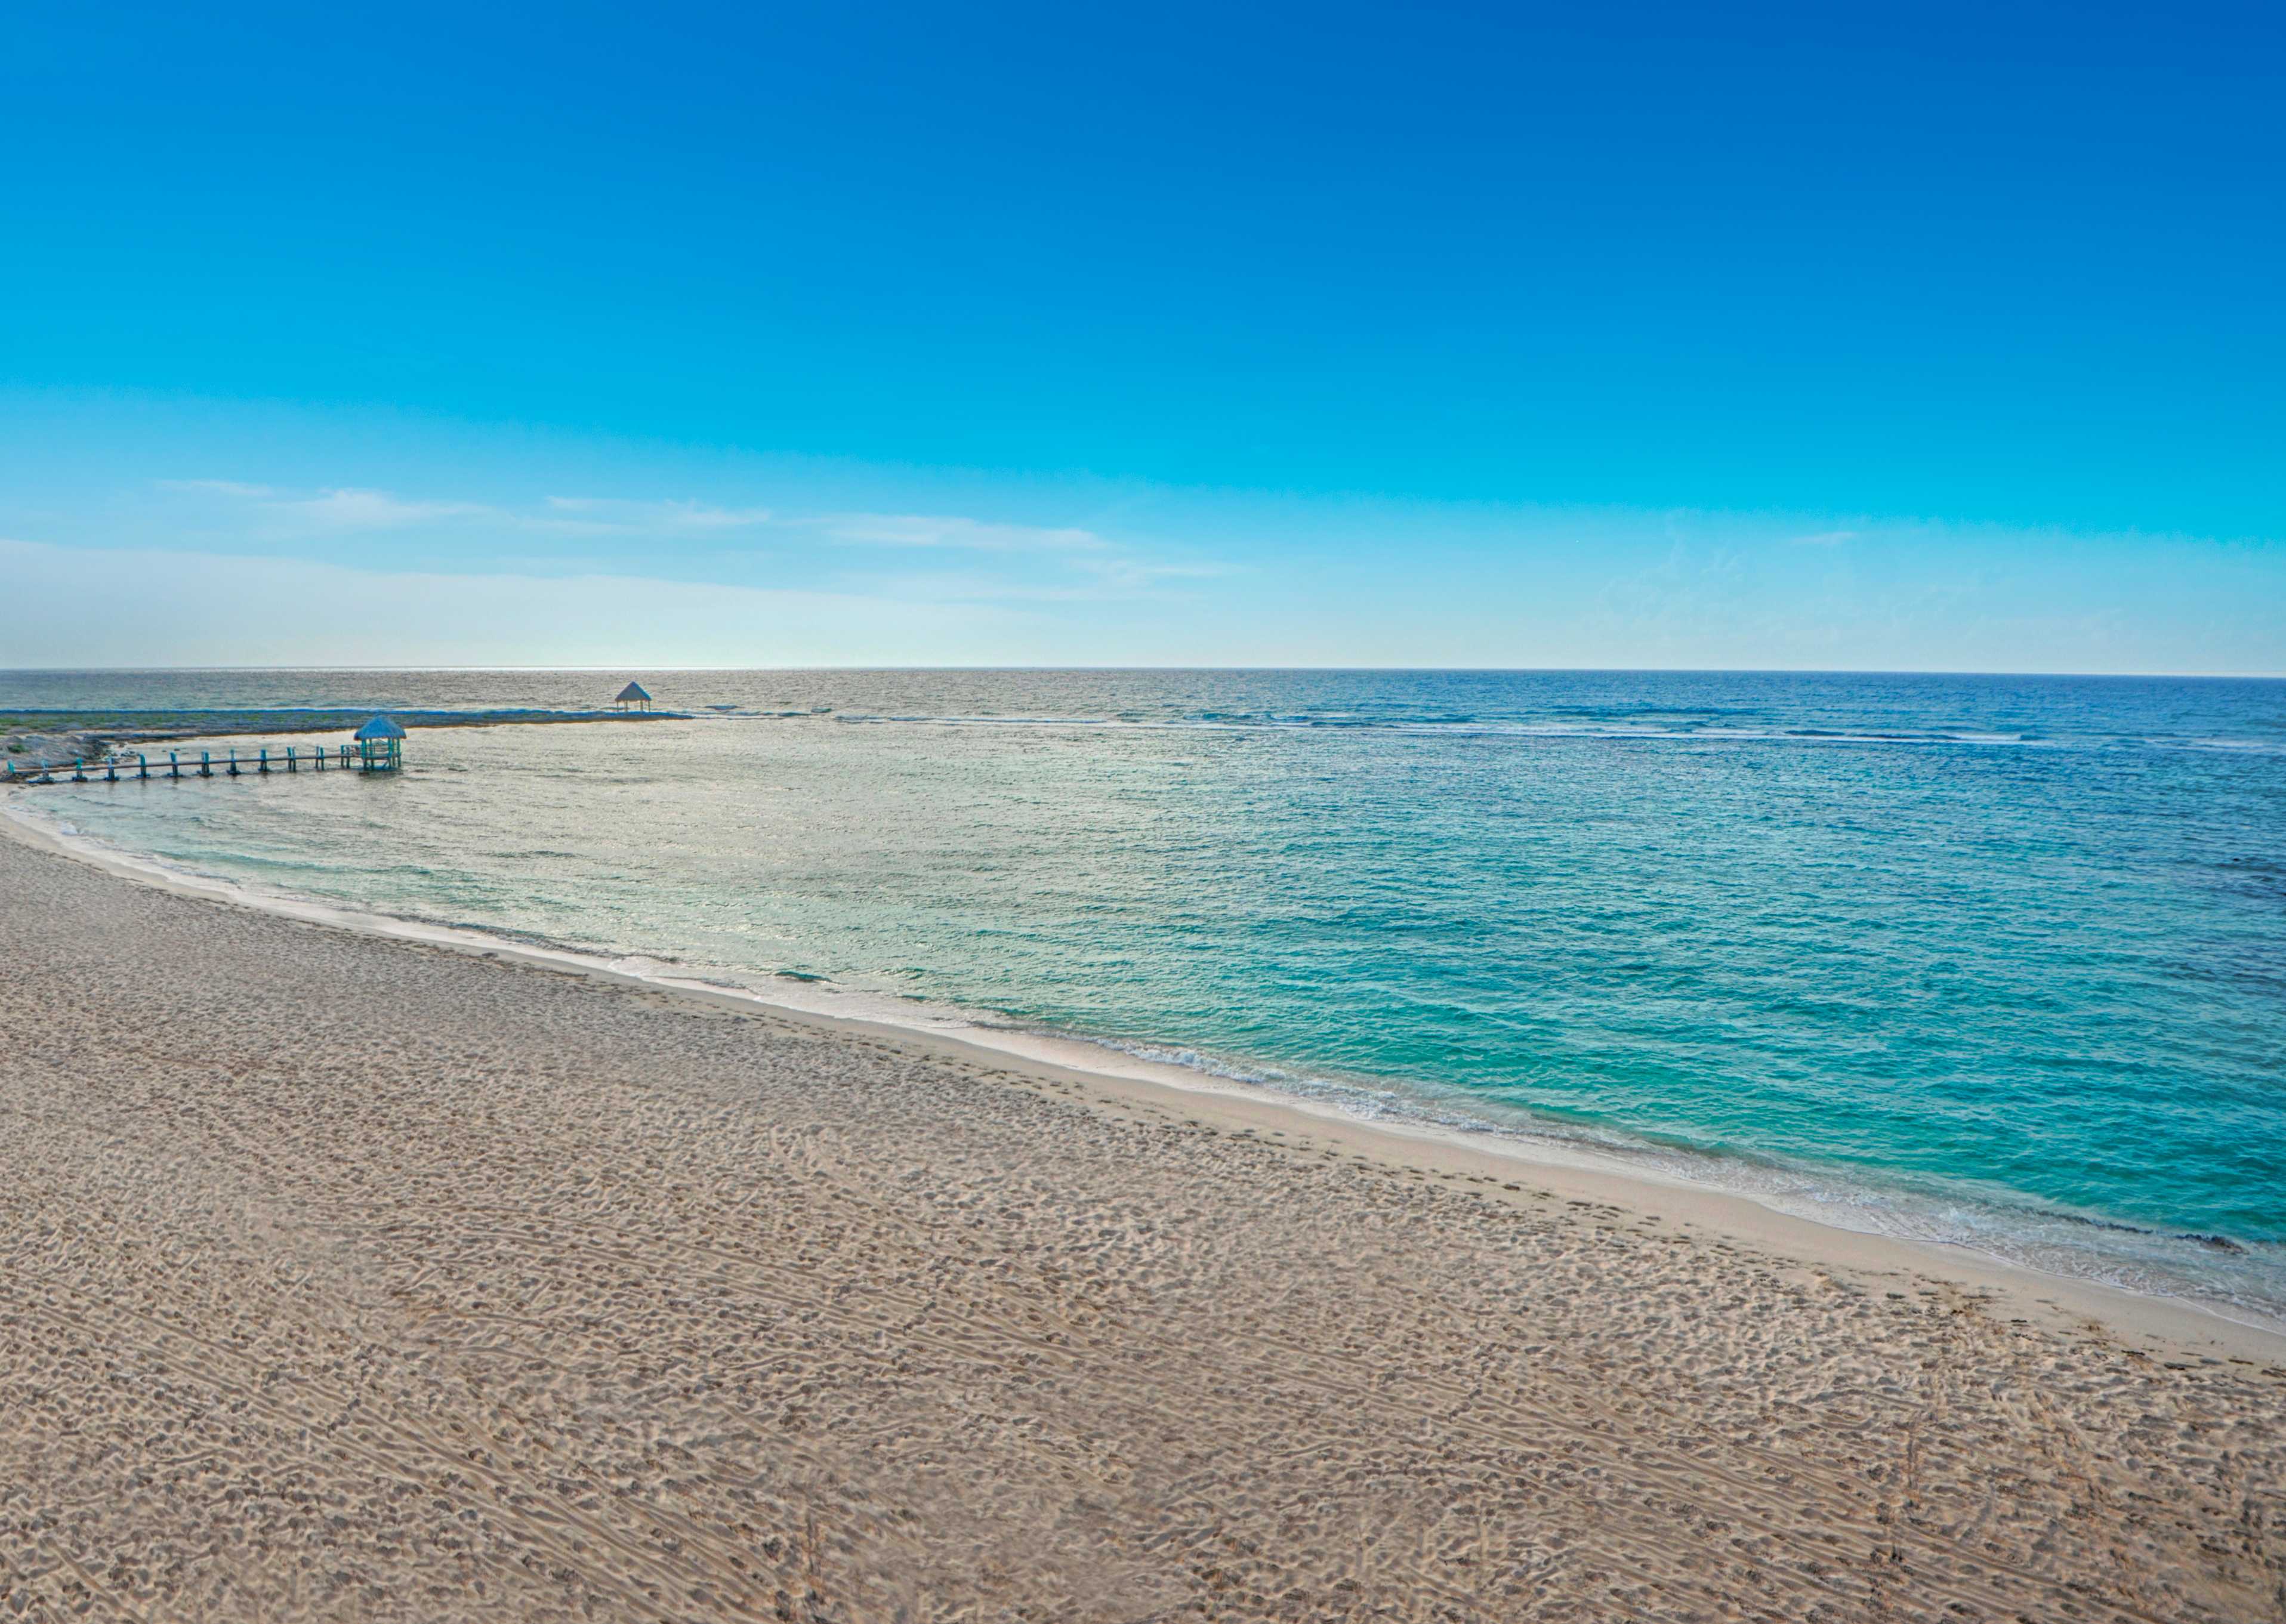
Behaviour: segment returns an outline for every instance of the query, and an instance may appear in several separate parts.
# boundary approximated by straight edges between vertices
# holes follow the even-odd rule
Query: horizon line
[[[1534,674],[1839,676],[2058,678],[2080,680],[2286,682],[2286,671],[2244,672],[2158,670],[2098,671],[2053,668],[2006,670],[1968,667],[1887,667],[1632,666],[1233,665],[1102,665],[966,663],[930,665],[672,665],[633,660],[612,664],[214,665],[0,666],[0,675],[136,675],[197,673],[261,674],[578,673],[846,673],[925,674],[941,673],[1130,674],[1203,673],[1224,674],[1423,674],[1526,675]]]

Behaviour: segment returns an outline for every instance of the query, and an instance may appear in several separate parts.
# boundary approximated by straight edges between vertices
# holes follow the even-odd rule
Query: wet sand
[[[2261,1333],[1693,1197],[1307,1116],[1271,1101],[1184,1094],[976,1051],[311,925],[151,888],[0,837],[0,1619],[1902,1619],[2234,1620],[2286,1618],[2286,1348]]]

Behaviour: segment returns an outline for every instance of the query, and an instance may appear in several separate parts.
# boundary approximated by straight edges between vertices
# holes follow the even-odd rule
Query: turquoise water
[[[399,781],[329,777],[38,789],[36,806],[111,843],[259,885],[754,977],[791,974],[1122,1046],[1376,1113],[1579,1142],[1851,1224],[1966,1242],[2051,1267],[2286,1313],[2286,682],[1615,674],[1135,673],[264,673],[0,674],[0,706],[584,707],[632,674],[692,721],[415,731]]]

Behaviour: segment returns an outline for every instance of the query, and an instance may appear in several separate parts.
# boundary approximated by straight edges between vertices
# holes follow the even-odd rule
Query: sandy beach
[[[2245,1620],[2286,1617],[2286,1345],[2258,1328],[1788,1220],[1735,1200],[1651,1187],[1302,1115],[1271,1100],[1181,1093],[964,1048],[283,918],[109,876],[13,834],[0,859],[0,1619],[1235,1619]]]

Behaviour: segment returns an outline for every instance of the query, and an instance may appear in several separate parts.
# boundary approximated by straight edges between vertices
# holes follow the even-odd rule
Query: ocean
[[[402,773],[51,786],[15,792],[20,805],[84,837],[247,886],[558,943],[675,974],[848,1000],[850,1009],[1052,1035],[1359,1115],[1486,1136],[1728,1187],[1832,1224],[1967,1246],[2034,1266],[2286,1320],[2286,682],[1644,673],[252,671],[0,674],[0,709],[591,708],[634,676],[689,721],[414,730]]]

